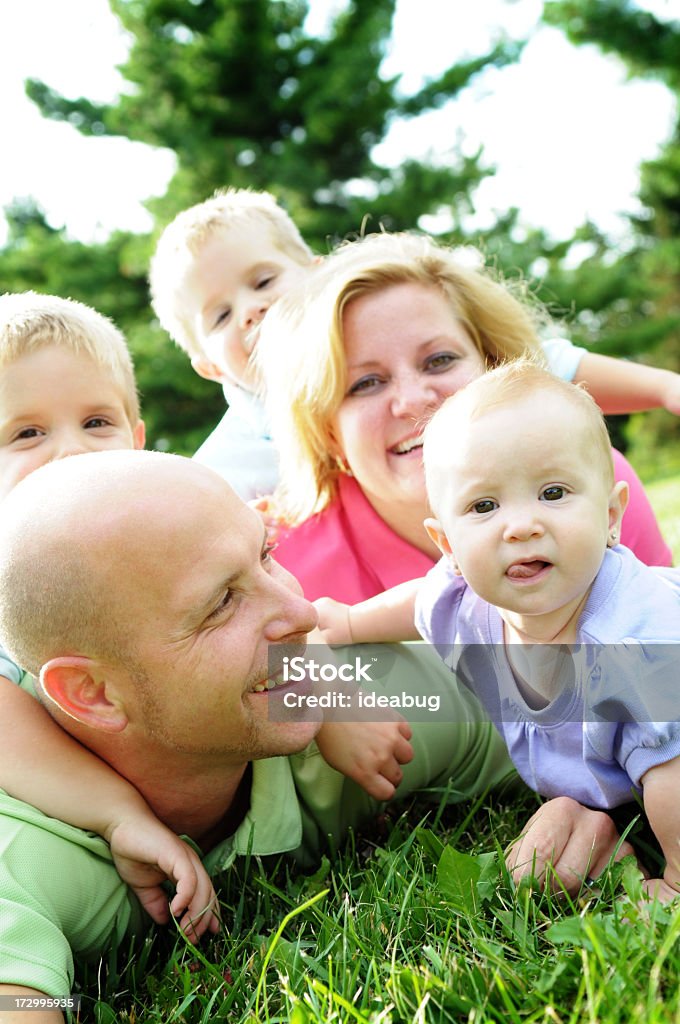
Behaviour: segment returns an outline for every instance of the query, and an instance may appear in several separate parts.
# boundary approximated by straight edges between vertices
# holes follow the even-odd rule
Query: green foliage
[[[242,863],[219,879],[226,932],[200,949],[157,935],[134,958],[121,955],[106,975],[85,984],[84,1006],[88,1019],[150,1022],[227,1020],[236,1024],[284,1021],[306,1024],[333,1022],[368,1024],[525,1022],[626,1024],[630,1021],[675,1022],[680,1009],[677,979],[680,966],[680,907],[640,906],[640,873],[631,857],[607,870],[595,887],[572,897],[522,886],[515,891],[504,867],[501,846],[520,830],[536,799],[529,795],[512,806],[482,801],[475,813],[444,806],[422,818],[422,801],[392,823],[387,835],[376,827],[373,839],[356,840],[343,854],[323,863],[316,876],[290,876],[283,861]]]

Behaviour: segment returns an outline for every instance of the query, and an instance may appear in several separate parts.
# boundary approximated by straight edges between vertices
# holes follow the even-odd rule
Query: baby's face
[[[471,588],[481,597],[498,608],[521,615],[544,615],[575,604],[588,592],[604,557],[610,530],[618,520],[603,472],[603,460],[595,455],[585,421],[579,422],[579,411],[561,395],[539,393],[508,405],[489,408],[471,421],[453,412],[450,435],[456,440],[436,483],[441,526],[449,542],[455,564]]]
[[[143,448],[144,430],[141,421],[132,428],[117,387],[89,356],[56,346],[42,348],[18,359],[0,372],[0,497],[4,497],[21,479],[44,464],[69,455],[102,450]]]
[[[192,358],[192,364],[198,373],[210,379],[234,382],[251,391],[256,383],[250,358],[257,340],[259,324],[272,303],[295,284],[308,270],[274,245],[270,230],[264,224],[218,231],[209,238],[191,264],[180,286],[178,299],[202,348],[202,356]]]

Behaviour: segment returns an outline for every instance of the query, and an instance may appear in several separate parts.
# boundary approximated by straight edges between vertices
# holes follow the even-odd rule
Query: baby
[[[483,703],[506,742],[517,769],[527,783],[547,798],[565,794],[593,807],[610,808],[629,801],[638,789],[667,861],[664,877],[646,882],[647,891],[666,901],[680,894],[680,818],[676,797],[680,780],[680,701],[674,700],[673,646],[680,638],[680,572],[646,567],[617,542],[627,498],[626,483],[615,483],[609,439],[599,410],[586,392],[562,381],[524,359],[484,374],[443,404],[425,429],[424,454],[428,495],[435,517],[424,524],[444,556],[428,575],[353,607],[323,599],[317,602],[324,640],[339,643],[426,638]]]

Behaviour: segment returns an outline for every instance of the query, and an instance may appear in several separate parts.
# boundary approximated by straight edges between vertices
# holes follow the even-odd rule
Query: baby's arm
[[[608,414],[629,413],[663,407],[675,415],[680,415],[680,375],[671,371],[587,352],[581,359],[574,379],[575,383],[583,383],[604,412]]]
[[[361,711],[357,708],[356,720],[349,722],[329,721],[323,725],[317,736],[317,744],[326,761],[337,770],[351,778],[377,800],[387,800],[393,797],[402,777],[401,765],[409,762],[414,755],[410,744],[411,728],[400,715],[395,714],[393,721],[361,721]],[[414,623],[416,594],[421,581],[414,579],[362,603],[351,606],[324,597],[314,602],[319,614],[319,629],[322,639],[330,645],[419,639]]]
[[[394,642],[420,639],[415,626],[415,604],[417,593],[422,581],[417,579],[402,584],[359,604],[347,605],[328,598],[321,598],[314,602],[319,614],[319,629],[324,641],[330,645],[375,642]]]
[[[650,896],[655,896],[663,902],[667,902],[680,895],[680,809],[678,805],[678,793],[680,789],[680,756],[648,770],[642,778],[644,807],[651,826],[661,846],[666,862],[663,879],[651,879],[642,884]]]
[[[198,857],[192,849],[157,819],[136,789],[106,764],[71,737],[56,724],[38,701],[5,678],[0,676],[0,787],[10,795],[36,807],[44,813],[74,826],[101,834],[109,843],[120,876],[130,885],[151,917],[160,924],[169,920],[168,903],[160,883],[168,878],[176,885],[176,892],[169,909],[175,916],[184,911],[180,927],[194,940],[207,930],[216,931],[220,925],[215,913],[215,895],[209,878]]]

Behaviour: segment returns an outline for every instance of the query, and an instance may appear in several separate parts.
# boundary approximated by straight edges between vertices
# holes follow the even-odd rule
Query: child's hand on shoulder
[[[149,815],[145,815],[142,820],[135,816],[118,822],[107,836],[116,869],[121,877],[135,893],[144,909],[157,924],[168,924],[171,915],[179,920],[179,926],[190,941],[195,942],[206,932],[216,933],[220,927],[218,901],[210,878],[195,851],[167,827]],[[175,885],[175,894],[170,903],[162,885],[167,879]]]

